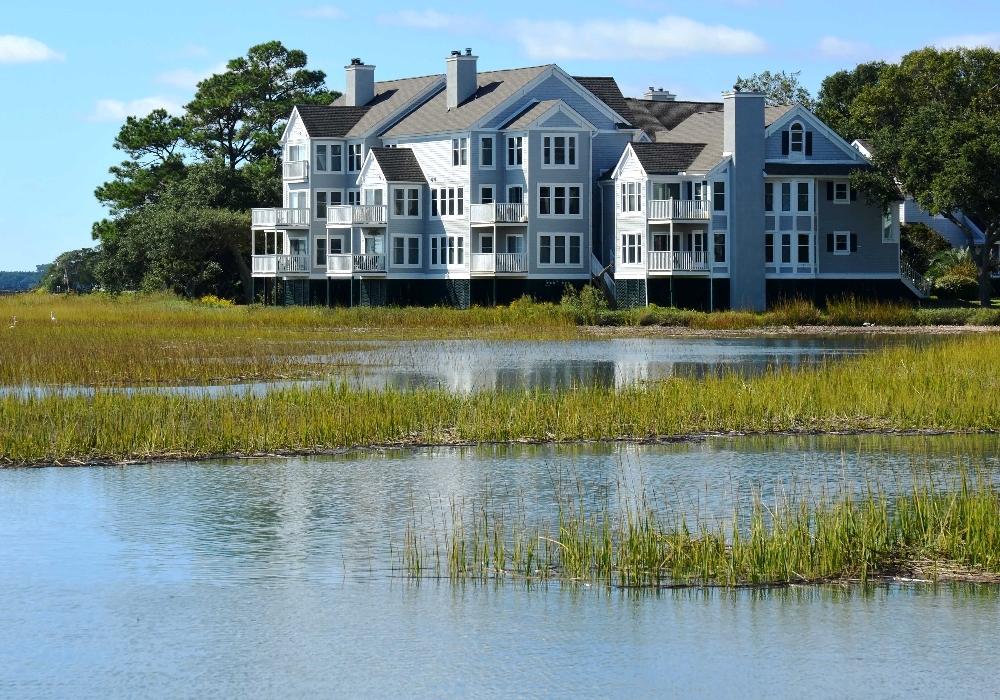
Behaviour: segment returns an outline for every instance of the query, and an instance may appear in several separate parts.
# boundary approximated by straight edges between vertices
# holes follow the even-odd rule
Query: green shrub
[[[971,310],[967,321],[970,325],[993,326],[1000,326],[1000,309],[995,309],[980,308]]]
[[[955,272],[948,272],[936,278],[934,282],[934,288],[939,297],[950,299],[960,299],[964,300],[975,299],[978,294],[978,282],[975,276],[969,276],[961,267],[952,268]]]
[[[932,308],[920,309],[918,313],[919,321],[920,325],[940,325],[945,326],[954,325],[956,326],[968,324],[973,312],[972,309],[960,307],[950,307],[946,308]]]

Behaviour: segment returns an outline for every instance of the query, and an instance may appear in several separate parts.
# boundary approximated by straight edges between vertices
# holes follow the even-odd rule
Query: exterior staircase
[[[609,305],[614,309],[617,305],[617,292],[615,282],[610,272],[612,265],[604,266],[598,258],[592,252],[591,257],[591,273],[592,283],[600,287],[604,293],[608,301]]]
[[[900,262],[900,279],[914,295],[921,299],[925,299],[929,298],[932,286],[931,281],[919,273],[906,262],[902,260]]]

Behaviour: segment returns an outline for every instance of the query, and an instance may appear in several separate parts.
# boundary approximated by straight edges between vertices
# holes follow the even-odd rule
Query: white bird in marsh
[[[56,320],[57,320],[55,315],[54,312],[50,311],[50,319],[52,322],[56,322]]]
[[[9,326],[9,329],[13,329],[17,326],[17,321],[16,316],[12,316],[11,322]]]

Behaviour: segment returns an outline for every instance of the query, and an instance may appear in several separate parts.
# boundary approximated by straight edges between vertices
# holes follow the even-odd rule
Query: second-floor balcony
[[[672,272],[676,271],[691,272],[708,271],[709,267],[708,251],[648,251],[648,270],[652,272]]]
[[[310,223],[310,210],[306,208],[254,208],[251,212],[252,227],[257,228],[308,228]]]
[[[652,220],[706,220],[710,218],[711,207],[708,200],[689,200],[667,199],[665,200],[648,200],[647,205],[647,219]]]
[[[526,223],[529,218],[526,203],[490,203],[488,204],[471,204],[470,209],[470,220],[472,224],[520,223]]]
[[[309,172],[309,161],[305,160],[289,161],[283,162],[282,168],[283,180],[286,181],[303,182],[308,180]]]
[[[388,210],[387,205],[336,205],[327,207],[327,227],[338,227],[360,225],[370,225],[383,226],[387,224]]]
[[[252,274],[259,276],[296,274],[309,273],[308,257],[304,255],[272,254],[266,255],[252,255]]]
[[[386,255],[371,253],[365,254],[358,254],[344,253],[342,254],[328,254],[327,259],[327,277],[347,277],[356,273],[363,274],[377,274],[386,272]]]
[[[474,273],[501,274],[519,274],[528,272],[528,266],[527,253],[473,253],[471,257],[471,266],[470,271]]]

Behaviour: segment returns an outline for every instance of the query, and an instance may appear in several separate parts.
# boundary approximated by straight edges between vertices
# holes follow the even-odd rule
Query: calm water
[[[500,388],[562,388],[585,385],[619,387],[676,376],[702,376],[732,371],[749,377],[772,367],[798,367],[861,354],[892,345],[933,343],[931,335],[883,336],[846,335],[779,338],[645,338],[557,341],[486,341],[482,340],[376,341],[359,350],[356,340],[344,344],[346,351],[333,355],[297,357],[301,361],[328,364],[335,380],[362,387],[383,388],[441,387],[462,392]],[[145,387],[126,391],[149,391],[207,395],[246,391],[259,395],[278,387],[324,385],[325,381],[290,381],[182,387]],[[0,394],[40,395],[53,391],[52,387],[0,387]],[[60,392],[92,394],[92,388],[63,387]]]
[[[613,497],[621,486],[640,484],[666,507],[722,516],[755,485],[768,494],[792,488],[853,488],[866,478],[902,489],[915,474],[947,482],[957,475],[956,462],[1000,479],[1000,436],[961,438],[786,438],[722,440],[662,446],[504,447],[351,453],[328,458],[190,463],[120,468],[0,470],[0,696],[83,697],[496,696],[651,696],[835,697],[990,696],[1000,692],[994,643],[1000,598],[992,587],[881,587],[868,591],[831,587],[749,592],[679,591],[639,594],[593,587],[486,585],[404,580],[393,573],[389,541],[399,542],[404,524],[416,518],[428,526],[442,501],[483,498],[522,503],[530,514],[546,518],[561,490],[576,488],[596,504]]]

